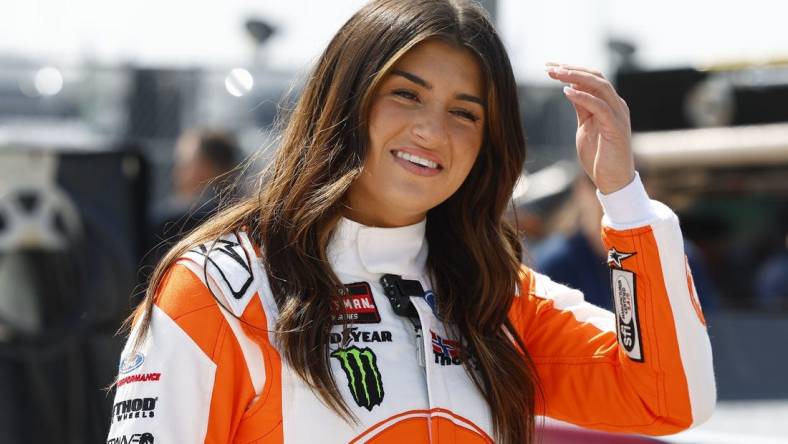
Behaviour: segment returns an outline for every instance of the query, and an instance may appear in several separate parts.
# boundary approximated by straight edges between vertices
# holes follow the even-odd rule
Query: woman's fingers
[[[600,73],[593,73],[588,70],[567,69],[564,65],[550,67],[548,73],[551,78],[568,83],[574,84],[575,89],[589,92],[605,100],[611,108],[622,115],[628,112],[626,105],[622,99],[618,95],[610,82],[603,78]]]
[[[602,135],[606,140],[616,139],[616,133],[621,130],[619,121],[615,113],[608,103],[600,98],[590,93],[565,86],[564,93],[573,104],[578,112],[578,118],[580,119],[582,111],[578,109],[577,105],[586,110],[598,118],[601,124]]]
[[[634,163],[630,145],[631,134],[629,109],[610,83],[600,72],[582,67],[560,64],[547,64],[547,72],[551,78],[570,85],[564,88],[565,95],[575,109],[578,119],[578,128],[576,137],[577,151],[581,163],[585,171],[603,193],[608,193],[620,189],[629,182],[634,174]]]
[[[570,103],[573,107],[576,113],[577,121],[578,126],[582,125],[585,121],[593,115],[590,111],[584,108],[577,103],[570,101]],[[569,87],[577,89],[575,84],[570,84]]]
[[[578,126],[582,125],[585,121],[593,115],[592,113],[577,103],[570,101],[576,113],[577,121]]]
[[[606,79],[604,75],[600,71],[589,68],[584,67],[575,65],[555,63],[553,62],[549,62],[545,64],[548,68],[553,67],[562,67],[568,70],[583,71],[601,78]]]

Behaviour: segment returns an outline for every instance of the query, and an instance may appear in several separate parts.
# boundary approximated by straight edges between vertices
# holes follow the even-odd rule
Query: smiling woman
[[[420,43],[399,60],[390,73],[384,78],[374,94],[369,115],[369,146],[363,172],[350,188],[347,199],[348,215],[353,219],[366,225],[385,227],[394,227],[414,224],[423,219],[427,212],[456,192],[471,170],[482,144],[486,122],[483,97],[484,78],[475,56],[469,50],[435,39]]]
[[[649,200],[632,165],[628,108],[599,72],[561,64],[549,68],[550,77],[573,85],[565,91],[578,116],[577,144],[579,161],[597,187],[605,211],[603,239],[610,252],[611,288],[618,312],[610,313],[583,301],[582,295],[522,266],[517,234],[502,218],[524,163],[525,149],[513,74],[504,47],[483,11],[474,2],[457,0],[381,0],[369,2],[340,29],[322,55],[283,131],[278,153],[253,194],[216,215],[174,247],[155,270],[145,299],[128,322],[133,326],[124,354],[119,377],[110,440],[131,440],[145,433],[160,442],[300,443],[305,442],[532,443],[538,414],[598,429],[653,434],[672,433],[704,421],[714,408],[715,392],[708,336],[684,259],[677,219],[668,207]]]

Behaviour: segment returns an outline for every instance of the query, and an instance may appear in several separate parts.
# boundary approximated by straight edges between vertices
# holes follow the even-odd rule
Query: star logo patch
[[[634,253],[630,253],[620,252],[613,248],[608,251],[607,262],[611,267],[619,268],[623,268],[621,262],[630,257],[636,254]]]

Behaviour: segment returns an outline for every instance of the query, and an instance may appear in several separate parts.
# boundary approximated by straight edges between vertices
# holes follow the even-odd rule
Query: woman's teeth
[[[434,169],[438,168],[438,164],[433,161],[419,157],[415,155],[400,151],[395,151],[395,155],[399,158],[401,158],[415,164],[425,167],[429,168]]]

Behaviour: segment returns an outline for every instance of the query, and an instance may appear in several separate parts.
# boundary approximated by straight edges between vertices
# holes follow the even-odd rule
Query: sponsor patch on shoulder
[[[112,416],[112,422],[117,423],[128,419],[155,418],[156,404],[158,401],[158,397],[145,397],[143,398],[135,398],[118,401],[113,405]]]
[[[381,320],[370,286],[367,282],[356,282],[345,286],[334,307],[334,313],[333,320],[335,324],[347,323],[354,324],[360,324],[379,323]]]
[[[636,289],[635,275],[633,272],[616,268],[611,268],[611,288],[616,310],[617,332],[618,341],[632,360],[640,362],[644,361],[639,323]]]
[[[142,382],[155,382],[160,381],[161,373],[147,373],[135,374],[131,375],[118,379],[116,383],[116,387],[120,387],[129,383]]]
[[[139,352],[138,352],[122,357],[118,370],[120,374],[126,374],[131,372],[135,370],[140,367],[143,363],[145,358],[143,354]]]
[[[253,274],[250,259],[244,249],[238,241],[223,239],[219,239],[212,246],[211,243],[200,245],[189,251],[203,257],[207,261],[213,265],[218,273],[221,280],[226,286],[233,298],[237,300],[245,298],[249,289],[253,282]]]

